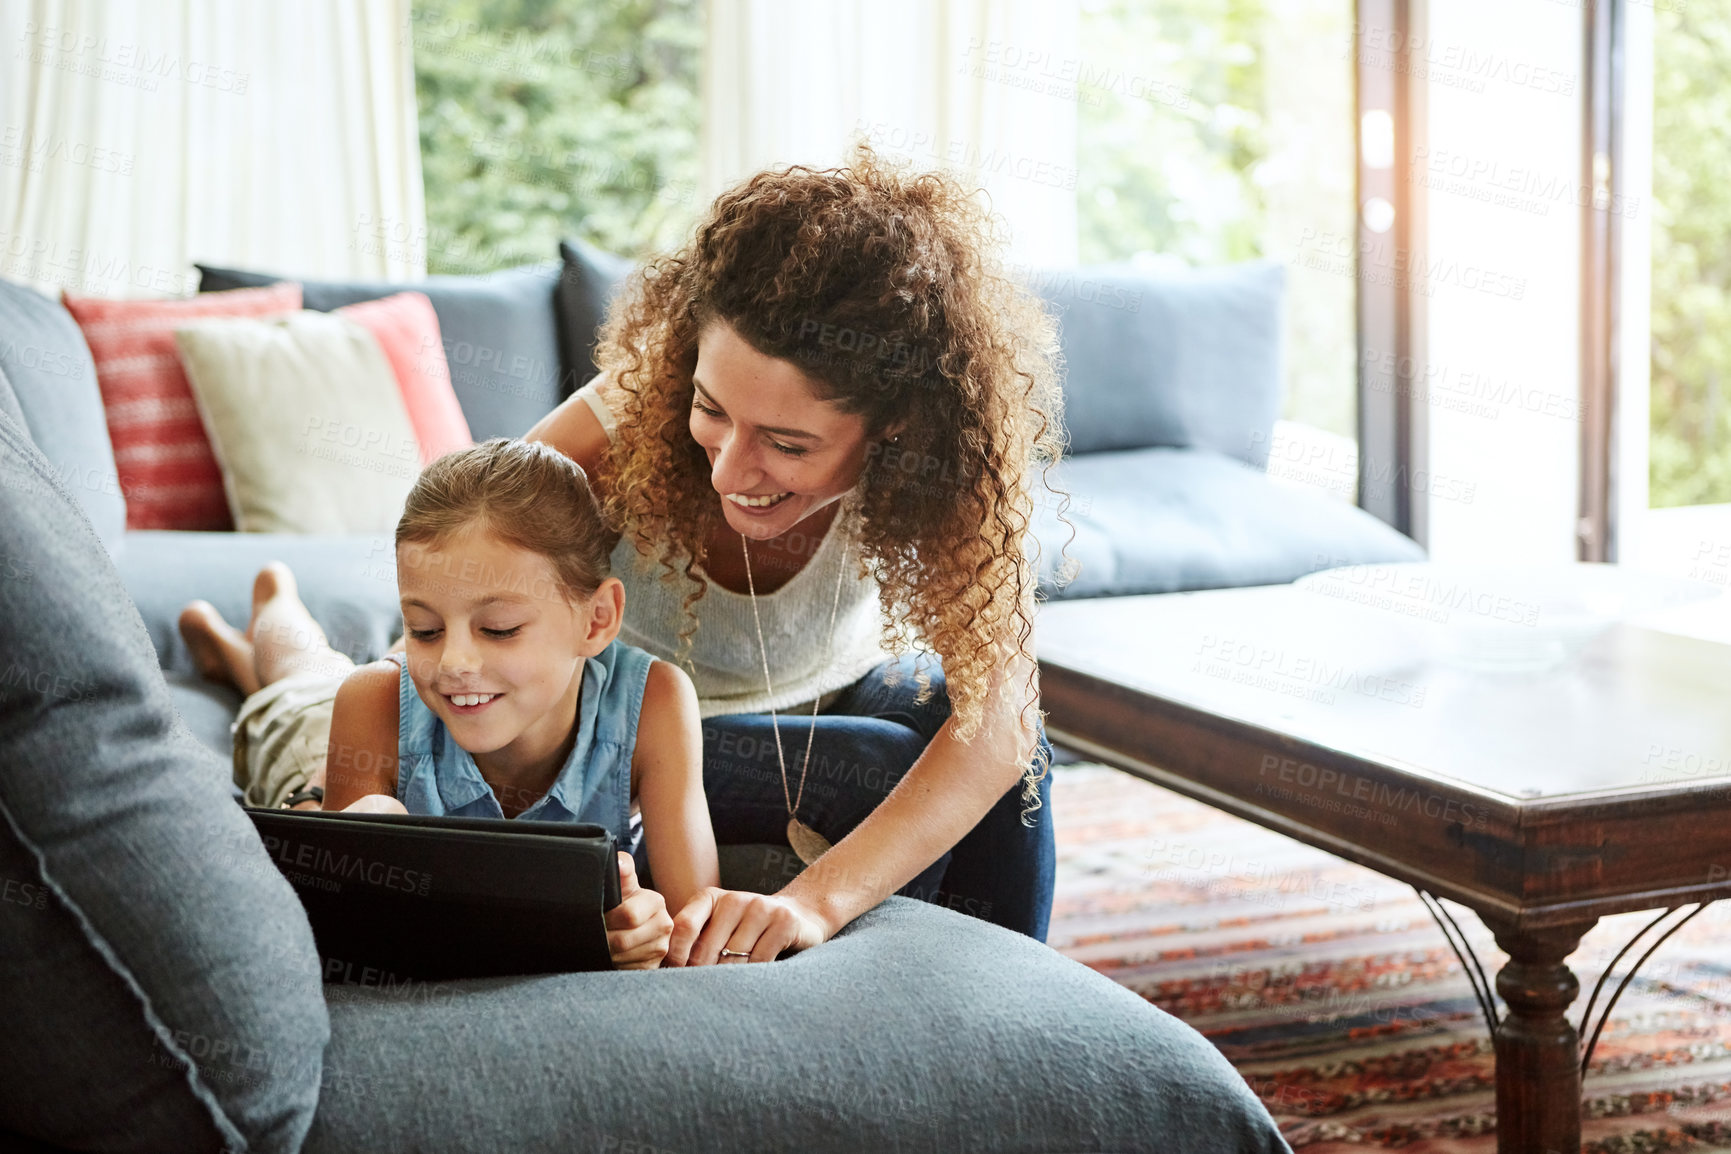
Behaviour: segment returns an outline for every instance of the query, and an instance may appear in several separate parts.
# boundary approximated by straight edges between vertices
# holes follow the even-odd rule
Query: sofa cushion
[[[1338,499],[1277,483],[1259,470],[1209,451],[1159,448],[1081,455],[1066,459],[1053,469],[1052,483],[1069,491],[1075,539],[1068,542],[1068,557],[1080,566],[1074,580],[1056,589],[1053,576],[1070,531],[1056,519],[1056,497],[1047,496],[1036,516],[1042,586],[1053,598],[1141,594],[1290,582],[1307,573],[1337,565],[1419,560],[1426,556],[1420,546],[1367,513]]]
[[[74,1149],[292,1152],[299,1148],[317,1103],[328,1024],[312,934],[299,904],[230,794],[228,763],[203,748],[176,718],[148,637],[101,542],[50,464],[11,418],[0,417],[0,486],[16,499],[0,500],[0,538],[32,560],[29,577],[0,582],[0,870],[10,900],[0,901],[0,1015],[8,1034],[0,1053],[0,1128]]]
[[[552,261],[476,276],[435,276],[413,283],[305,281],[302,285],[305,308],[324,311],[409,290],[425,293],[437,314],[452,383],[473,437],[480,441],[494,436],[520,437],[571,391],[561,370],[553,293],[561,271]],[[282,278],[269,274],[200,265],[200,293],[273,283]]]
[[[566,392],[580,387],[594,377],[597,371],[594,359],[598,330],[605,316],[606,307],[631,270],[631,262],[573,237],[560,243],[562,271],[555,298],[558,315],[561,358],[570,379]]]
[[[471,446],[474,442],[453,389],[435,312],[425,293],[405,292],[341,307],[334,312],[362,324],[373,335],[390,364],[421,451],[421,464],[429,464],[443,454]]]
[[[216,317],[257,317],[301,308],[299,286],[289,284],[189,299],[153,300],[112,300],[63,294],[63,303],[77,321],[95,359],[105,416],[126,501],[127,528],[224,530],[234,528],[222,475],[175,347],[174,329],[195,319]]]
[[[421,453],[396,376],[377,340],[365,326],[340,314],[300,310],[257,320],[218,319],[187,324],[174,337],[213,450],[221,465],[225,493],[238,531],[249,533],[390,533],[420,470]]]
[[[26,287],[0,279],[0,371],[7,376],[27,433],[83,508],[100,539],[111,553],[119,547],[126,523],[126,508],[91,354],[75,321],[60,304]]]
[[[18,425],[24,431],[28,432],[28,427],[11,385],[2,368],[0,368],[0,413]]]
[[[330,987],[333,1038],[327,1054],[326,1086],[305,1151],[389,1154],[447,1147],[456,1135],[463,1149],[522,1151],[1157,1151],[1163,1154],[1287,1152],[1271,1118],[1225,1059],[1195,1031],[1116,983],[1022,935],[909,898],[891,897],[823,945],[774,963],[423,984],[380,978],[364,985]]]
[[[1279,263],[1262,261],[1202,270],[1154,272],[1119,264],[1043,270],[1033,277],[1032,286],[1058,314],[1065,367],[1065,405],[1071,452],[1078,454],[1155,446],[1205,448],[1261,467],[1266,461],[1270,432],[1282,406],[1282,314],[1285,274]]]
[[[391,536],[203,533],[138,531],[129,533],[117,567],[167,673],[196,677],[196,670],[177,628],[179,612],[193,598],[207,599],[232,624],[242,629],[249,620],[253,579],[268,560],[282,560],[294,573],[303,600],[334,648],[361,663],[381,658],[403,628],[396,581],[394,548]]]

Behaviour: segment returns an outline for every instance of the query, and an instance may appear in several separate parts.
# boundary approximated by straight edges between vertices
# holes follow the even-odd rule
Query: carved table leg
[[[1596,921],[1532,930],[1516,930],[1506,924],[1484,919],[1510,960],[1497,975],[1495,987],[1509,1008],[1495,1036],[1498,1154],[1580,1154],[1581,1094],[1579,1038],[1566,1012],[1580,990],[1576,977],[1563,962]]]

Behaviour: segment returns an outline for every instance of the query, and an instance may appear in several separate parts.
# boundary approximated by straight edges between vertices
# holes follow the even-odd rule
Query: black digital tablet
[[[266,849],[305,906],[328,981],[366,984],[611,969],[603,914],[621,901],[615,838],[604,826],[576,823],[258,809],[247,807]]]

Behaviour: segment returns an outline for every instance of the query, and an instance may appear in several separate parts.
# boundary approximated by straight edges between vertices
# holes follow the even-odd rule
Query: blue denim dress
[[[578,732],[571,753],[548,792],[520,814],[521,819],[596,823],[612,830],[622,848],[630,845],[631,766],[646,681],[653,657],[645,651],[614,640],[599,656],[585,660],[578,710]],[[396,795],[411,814],[504,818],[503,810],[469,753],[452,739],[446,726],[421,699],[406,668],[406,654],[393,653],[399,665],[399,763]]]

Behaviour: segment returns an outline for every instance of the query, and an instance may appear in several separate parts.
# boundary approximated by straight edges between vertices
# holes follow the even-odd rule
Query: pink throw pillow
[[[346,306],[334,310],[366,328],[379,343],[394,373],[425,466],[445,453],[473,445],[472,435],[453,388],[436,313],[426,294],[410,291]]]
[[[127,529],[233,530],[234,524],[219,467],[178,354],[174,331],[194,319],[212,317],[258,317],[301,309],[301,284],[285,282],[268,286],[202,294],[175,300],[111,300],[62,294],[62,301],[81,329],[94,360],[127,513]]]

